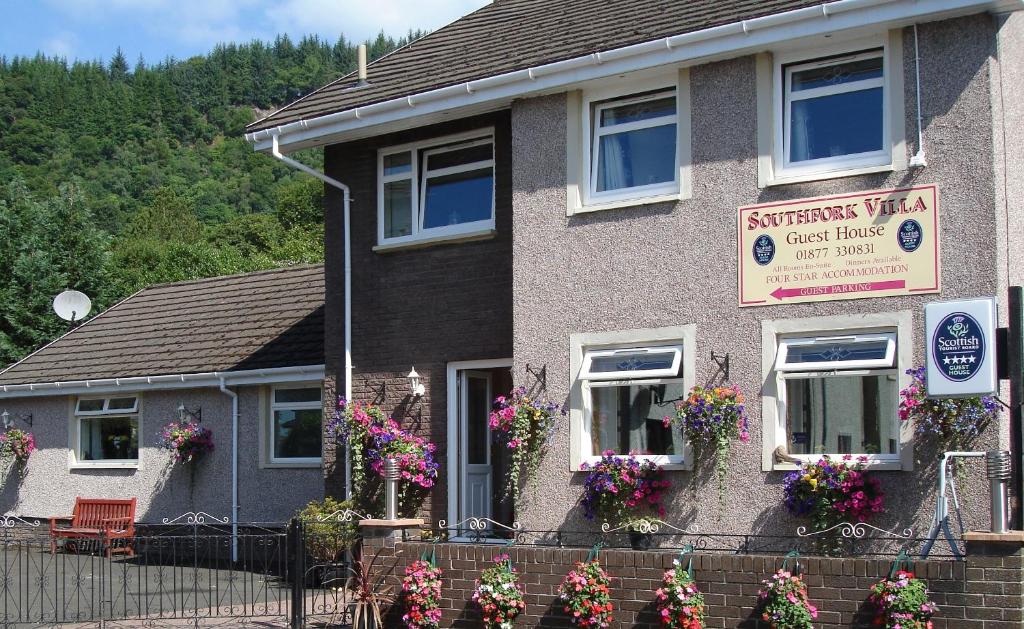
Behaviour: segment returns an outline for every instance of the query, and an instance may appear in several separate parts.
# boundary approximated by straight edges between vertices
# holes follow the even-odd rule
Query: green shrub
[[[310,556],[319,561],[330,562],[337,562],[343,553],[355,543],[358,537],[358,520],[342,521],[342,514],[353,507],[351,501],[340,501],[327,496],[323,500],[313,500],[297,513],[296,517],[303,520],[306,546]]]

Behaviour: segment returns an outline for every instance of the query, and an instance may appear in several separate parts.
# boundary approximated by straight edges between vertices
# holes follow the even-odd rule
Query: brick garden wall
[[[1022,544],[969,544],[967,561],[933,560],[914,562],[913,570],[927,581],[940,610],[935,620],[935,629],[1019,629],[1022,625]],[[442,627],[481,627],[480,616],[470,598],[480,573],[504,547],[494,545],[409,543],[390,538],[367,537],[367,548],[385,548],[383,566],[393,567],[390,579],[399,591],[404,567],[432,548],[444,573]],[[693,556],[695,577],[708,605],[708,627],[766,627],[755,610],[760,583],[783,564],[780,556],[698,554]],[[872,611],[866,601],[870,586],[888,574],[892,563],[885,559],[834,559],[807,557],[800,560],[813,604],[820,610],[815,627],[871,627]],[[660,586],[662,575],[678,555],[672,552],[613,550],[602,551],[599,558],[611,577],[618,627],[658,627],[653,592]],[[589,550],[530,547],[514,547],[508,550],[526,588],[527,609],[515,625],[519,627],[570,627],[556,594],[562,579],[576,561],[585,560]],[[401,609],[392,609],[387,626],[400,626]]]

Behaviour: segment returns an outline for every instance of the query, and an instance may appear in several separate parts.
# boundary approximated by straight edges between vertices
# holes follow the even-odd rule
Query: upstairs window
[[[590,102],[589,194],[588,201],[594,203],[677,193],[679,189],[679,171],[677,150],[678,120],[676,88],[672,88],[611,99]]]
[[[380,152],[378,170],[378,243],[384,245],[463,236],[494,229],[494,151],[493,132],[489,130],[421,143],[388,148]]]
[[[889,164],[891,160],[890,122],[888,112],[888,92],[884,48],[878,48],[857,53],[779,64],[778,76],[782,83],[779,127],[780,131],[776,157],[781,176],[798,176],[804,174],[845,170]]]
[[[675,92],[673,90],[594,104],[591,196],[596,199],[604,195],[628,191],[633,194],[652,193],[675,189],[678,169],[676,165],[677,113]]]
[[[75,408],[75,423],[77,431],[76,458],[79,463],[114,461],[125,463],[137,463],[139,448],[139,427],[138,398],[134,396],[120,396],[103,398],[81,398],[77,400]]]
[[[775,367],[779,380],[779,403],[784,412],[786,450],[792,455],[851,454],[877,455],[881,460],[898,458],[900,437],[897,411],[899,383],[896,355],[897,337],[895,333],[884,332],[876,334],[832,335],[780,339],[777,349]]]

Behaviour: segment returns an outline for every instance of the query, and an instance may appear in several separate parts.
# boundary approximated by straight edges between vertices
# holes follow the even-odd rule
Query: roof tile
[[[137,293],[0,373],[0,385],[20,384],[169,374],[240,370],[324,364],[323,326],[324,278],[322,264],[153,286]]]
[[[483,78],[651,40],[825,3],[819,0],[498,0],[370,64],[368,71],[369,86],[356,87],[353,72],[305,96],[249,126],[251,132]]]

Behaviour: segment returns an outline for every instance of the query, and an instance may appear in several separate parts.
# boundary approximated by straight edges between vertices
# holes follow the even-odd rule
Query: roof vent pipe
[[[360,44],[357,49],[358,82],[358,85],[365,85],[367,82],[367,49],[366,44]]]

